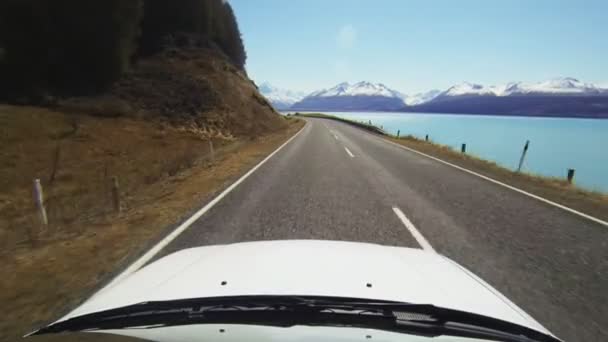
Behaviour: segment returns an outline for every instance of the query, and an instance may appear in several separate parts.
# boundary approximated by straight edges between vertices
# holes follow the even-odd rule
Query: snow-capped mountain
[[[373,83],[365,81],[362,81],[351,85],[347,82],[341,83],[330,89],[325,89],[311,93],[309,96],[329,97],[334,96],[379,96],[399,98],[403,98],[403,94],[399,93],[399,92],[389,88],[381,83]]]
[[[267,82],[262,82],[258,87],[260,93],[270,101],[276,109],[280,110],[283,109],[288,109],[295,103],[299,101],[305,97],[307,93],[301,92],[288,90],[279,88],[272,85]]]
[[[495,95],[492,90],[488,87],[484,87],[483,85],[466,82],[453,86],[444,91],[439,95],[444,96],[455,96],[476,95]]]
[[[520,93],[521,94],[539,93],[554,94],[596,94],[600,92],[600,88],[590,83],[584,83],[574,78],[567,77],[563,78],[558,78],[542,82],[529,84],[523,83],[517,83],[513,84],[512,89],[508,89],[506,93],[501,95],[508,95]]]
[[[494,86],[487,86],[465,82],[451,87],[439,94],[430,101],[406,107],[405,111],[479,114],[532,115],[603,117],[608,117],[608,91],[592,84],[582,82],[572,77],[565,77],[534,83],[515,82]]]
[[[362,110],[369,111],[396,110],[405,107],[404,95],[397,91],[389,88],[381,83],[375,83],[364,81],[352,84],[345,82],[339,84],[331,88],[313,92],[300,101],[293,105],[291,109],[306,110]]]
[[[450,87],[439,96],[482,96],[484,95],[497,96],[525,95],[532,94],[562,95],[595,95],[601,93],[602,89],[590,83],[584,83],[574,78],[568,77],[557,78],[546,81],[534,83],[513,82],[502,85],[492,86],[485,86],[466,82]]]
[[[465,82],[450,87],[442,91],[433,90],[412,95],[406,95],[382,84],[363,81],[352,84],[344,82],[330,88],[318,90],[306,96],[301,93],[276,88],[266,83],[262,84],[258,89],[279,109],[334,111],[402,111],[483,114],[591,116],[608,116],[608,89],[568,77],[563,77],[535,83],[515,82],[498,85],[487,85]]]
[[[411,106],[413,106],[421,104],[428,102],[432,100],[440,94],[441,94],[441,90],[430,90],[430,91],[413,95],[404,95],[403,99],[406,105]]]

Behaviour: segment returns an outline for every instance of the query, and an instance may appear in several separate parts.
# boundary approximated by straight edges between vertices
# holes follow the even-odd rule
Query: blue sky
[[[475,82],[489,85],[517,81],[534,82],[562,76],[571,76],[586,82],[598,83],[608,86],[608,1],[511,0],[507,1],[477,0],[444,1],[368,0],[229,0],[235,11],[248,53],[247,68],[249,74],[256,82],[267,81],[276,86],[294,90],[309,91],[330,87],[342,81],[354,82],[364,80],[382,83],[408,94],[434,89],[442,89],[463,81]]]

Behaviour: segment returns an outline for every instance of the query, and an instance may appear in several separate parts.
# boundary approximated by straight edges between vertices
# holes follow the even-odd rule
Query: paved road
[[[608,341],[608,228],[390,144],[377,137],[340,122],[318,119],[308,119],[308,124],[297,137],[163,250],[159,256],[188,247],[256,240],[279,239],[327,239],[359,241],[421,248],[393,208],[398,208],[420,232],[437,252],[444,254],[473,271],[523,308],[559,337],[567,341]]]

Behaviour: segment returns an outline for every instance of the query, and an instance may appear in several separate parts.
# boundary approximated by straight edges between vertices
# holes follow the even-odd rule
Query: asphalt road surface
[[[433,249],[465,266],[495,287],[559,337],[567,341],[608,341],[608,228],[539,201],[393,145],[378,137],[346,124],[325,119],[307,119],[308,123],[301,133],[164,249],[157,257],[188,247],[258,240],[285,239],[323,239],[357,241],[420,248],[425,244],[415,238],[410,229],[414,226]]]

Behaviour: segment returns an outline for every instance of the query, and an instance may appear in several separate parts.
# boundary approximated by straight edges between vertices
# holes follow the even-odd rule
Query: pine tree
[[[0,9],[0,28],[2,45],[5,49],[5,56],[3,65],[0,96],[6,97],[10,93],[33,93],[50,91],[71,94],[95,92],[105,88],[118,78],[128,67],[130,58],[134,51],[142,9],[142,0],[92,0],[88,1],[76,0],[3,0]]]

